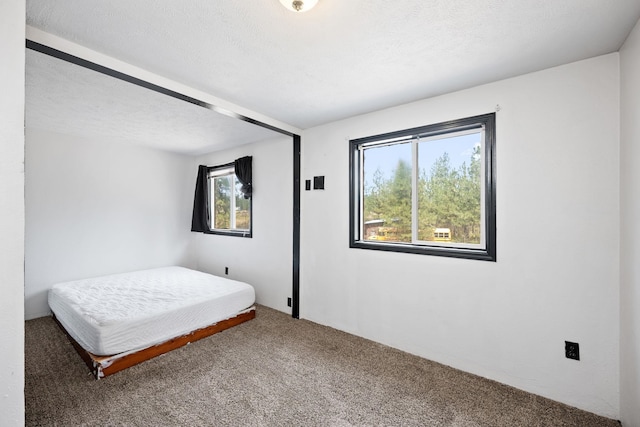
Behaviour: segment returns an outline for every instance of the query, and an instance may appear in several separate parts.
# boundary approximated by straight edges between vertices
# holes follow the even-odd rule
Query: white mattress
[[[59,321],[73,338],[86,350],[97,355],[111,355],[142,349],[232,317],[252,306],[255,300],[255,290],[248,284],[180,267],[161,268],[73,281],[54,285],[48,295],[49,306]]]

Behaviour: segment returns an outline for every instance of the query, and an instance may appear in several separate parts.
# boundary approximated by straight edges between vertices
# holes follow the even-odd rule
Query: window
[[[351,184],[350,189],[350,247],[496,261],[495,175],[495,113],[358,139],[350,141]]]
[[[226,234],[239,234],[247,237],[251,237],[251,218],[252,198],[245,199],[241,190],[243,185],[238,179],[235,173],[234,163],[227,165],[211,168],[208,175],[209,183],[208,187],[210,192],[209,199],[209,217],[211,220],[211,231]]]

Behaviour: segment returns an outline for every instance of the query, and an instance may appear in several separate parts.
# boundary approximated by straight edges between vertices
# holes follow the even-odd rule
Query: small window
[[[484,115],[358,139],[351,141],[350,232],[350,247],[496,261],[495,182],[495,113]]]
[[[252,198],[246,199],[241,190],[242,184],[235,175],[234,165],[231,164],[212,168],[209,173],[209,188],[210,192],[209,201],[209,213],[211,221],[211,231],[226,234],[241,235],[247,237],[251,237],[251,224]]]

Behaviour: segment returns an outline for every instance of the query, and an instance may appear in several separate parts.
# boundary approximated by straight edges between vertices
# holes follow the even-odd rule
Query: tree
[[[480,145],[473,149],[468,166],[466,162],[456,169],[451,166],[450,157],[446,152],[436,160],[428,173],[422,169],[418,181],[418,240],[433,240],[434,228],[450,228],[453,242],[480,243],[481,184]],[[378,168],[373,176],[372,183],[365,189],[364,204],[364,221],[383,220],[385,226],[393,236],[392,240],[407,242],[412,241],[412,166],[401,158],[388,179]]]
[[[235,214],[235,229],[250,229],[250,199],[245,199],[244,195],[241,190],[241,184],[236,177],[235,180],[235,205],[236,209]]]
[[[394,237],[393,240],[406,241],[411,241],[411,178],[412,174],[411,167],[406,161],[399,159],[390,179],[386,179],[379,169],[374,173],[372,186],[365,191],[364,214],[365,221],[379,219],[384,221],[385,227],[390,229]]]
[[[423,171],[420,181],[419,208],[419,238],[425,240],[431,240],[431,234],[434,228],[450,228],[453,242],[480,243],[480,146],[474,148],[470,161],[470,166],[464,163],[457,169],[451,168],[449,156],[446,152],[436,160],[428,175]]]
[[[214,208],[214,224],[216,229],[230,229],[231,189],[231,183],[228,176],[224,176],[222,177],[218,177],[214,179],[214,199],[215,203]]]
[[[371,186],[365,188],[364,216],[365,220],[371,220],[380,219],[381,213],[384,209],[382,205],[382,195],[386,184],[384,175],[378,167],[373,175],[373,181]]]

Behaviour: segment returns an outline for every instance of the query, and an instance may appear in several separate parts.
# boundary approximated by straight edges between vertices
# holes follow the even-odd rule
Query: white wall
[[[47,292],[51,285],[58,282],[95,276],[170,265],[192,266],[189,246],[193,190],[190,185],[192,158],[132,145],[101,140],[98,135],[90,140],[78,137],[52,133],[28,128],[26,137],[26,210],[25,265],[25,314],[27,319],[48,315]]]
[[[23,308],[24,274],[23,270],[24,252],[24,114],[25,100],[24,96],[25,54],[24,44],[25,34],[24,26],[25,12],[25,2],[18,0],[9,0],[0,3],[0,63],[0,134],[0,344],[0,425],[8,425],[17,426],[24,425],[24,337]]]
[[[621,85],[621,221],[621,277],[620,314],[621,328],[620,335],[621,359],[620,363],[621,399],[621,420],[625,426],[640,426],[640,257],[640,200],[638,196],[640,192],[640,20],[620,51]]]
[[[302,192],[301,317],[352,333],[608,417],[619,417],[619,80],[618,53],[599,57],[310,129],[302,133],[303,179],[326,174],[325,191]],[[497,263],[348,248],[348,225],[349,139],[492,112],[499,103],[497,118]],[[568,360],[564,357],[564,340],[580,343],[581,361]]]
[[[193,163],[193,183],[194,187],[198,163],[212,166],[225,164],[247,155],[253,156],[252,162],[253,172],[253,238],[192,233],[192,243],[198,269],[216,275],[224,276],[225,267],[229,267],[229,278],[250,283],[256,289],[256,301],[261,304],[291,314],[291,310],[287,305],[287,298],[291,297],[292,283],[292,237],[293,145],[292,138],[283,136],[233,149],[201,156]]]

